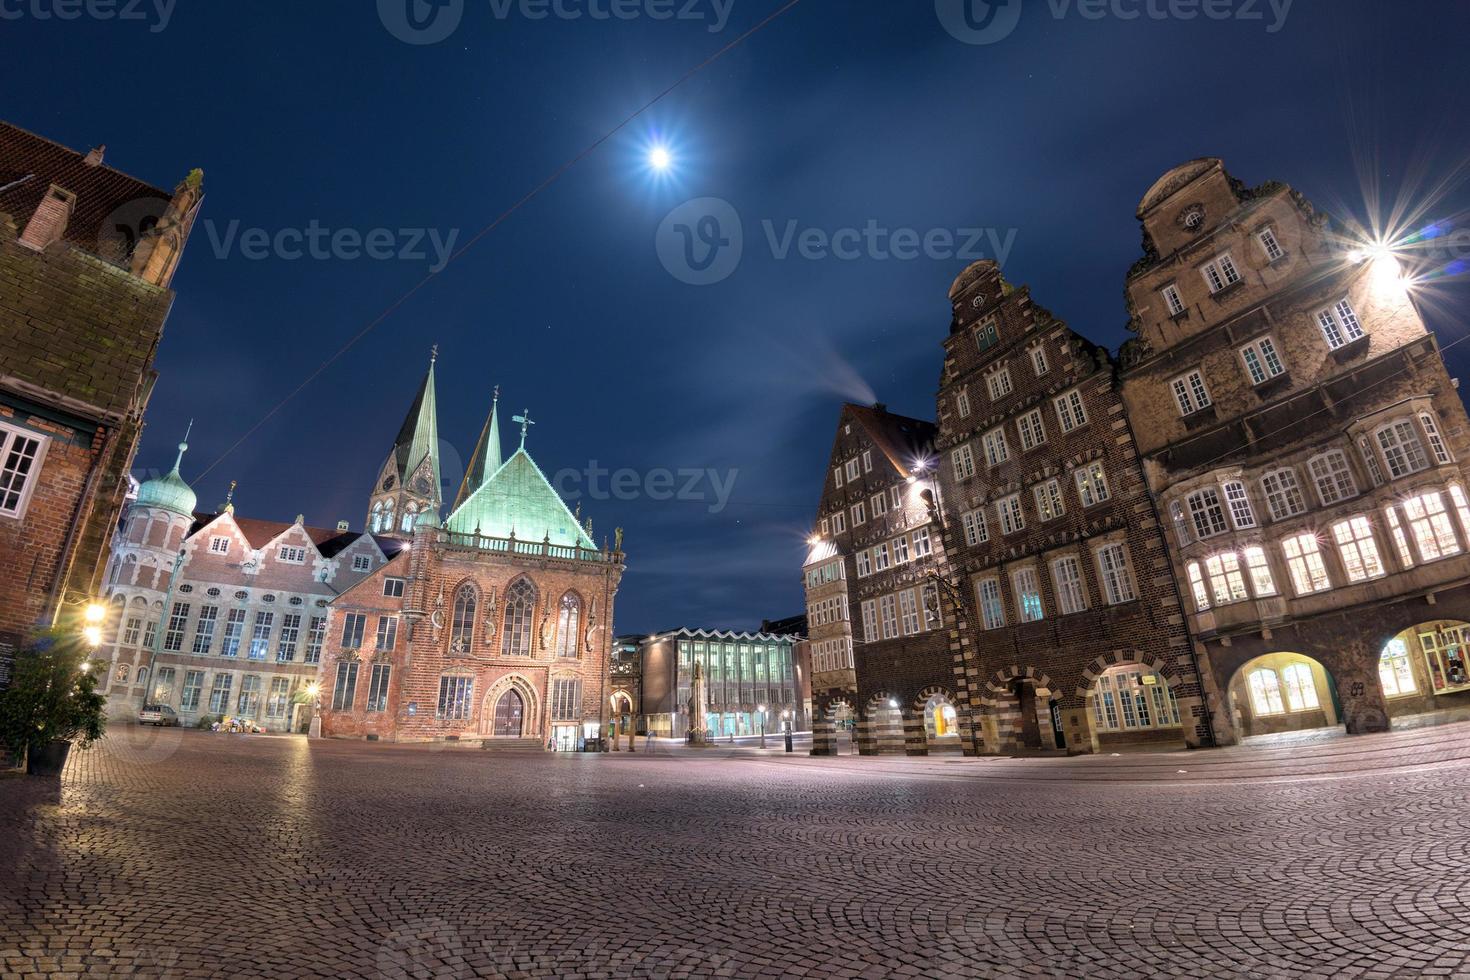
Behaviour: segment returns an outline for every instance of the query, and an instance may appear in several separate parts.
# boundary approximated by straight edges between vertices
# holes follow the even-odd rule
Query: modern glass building
[[[792,635],[681,628],[651,636],[643,641],[643,701],[651,734],[683,738],[688,733],[688,709],[695,663],[701,664],[708,688],[707,728],[714,737],[760,735],[763,723],[766,733],[780,733],[789,725],[794,732],[808,729],[795,648],[802,638]]]

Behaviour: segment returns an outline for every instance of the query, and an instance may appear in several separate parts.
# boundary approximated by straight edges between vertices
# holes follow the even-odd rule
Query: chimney
[[[96,167],[102,165],[106,149],[105,143],[91,149],[84,159],[84,164],[90,167]]]
[[[342,521],[338,521],[336,527],[339,532],[348,532],[350,529],[350,523],[343,519]]]
[[[35,210],[19,239],[20,243],[36,251],[42,251],[62,238],[75,206],[76,198],[74,194],[53,184]]]

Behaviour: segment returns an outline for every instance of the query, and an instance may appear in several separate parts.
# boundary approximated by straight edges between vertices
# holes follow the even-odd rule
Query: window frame
[[[34,497],[35,490],[45,466],[45,461],[52,439],[49,435],[6,422],[0,420],[0,484],[4,484],[4,489],[0,489],[0,500],[11,493],[15,493],[15,501],[11,506],[0,507],[0,518],[23,520]],[[13,491],[5,475],[11,471],[6,468],[18,442],[23,439],[36,444],[27,461],[23,472],[15,470],[22,482],[19,491]]]

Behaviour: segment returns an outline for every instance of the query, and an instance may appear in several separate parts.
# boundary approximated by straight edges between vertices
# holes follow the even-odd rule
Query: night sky
[[[1006,244],[1005,273],[1081,332],[1114,347],[1124,339],[1123,276],[1140,251],[1136,203],[1161,172],[1192,157],[1217,156],[1246,184],[1283,179],[1332,212],[1363,214],[1402,199],[1449,223],[1470,210],[1467,188],[1431,195],[1470,155],[1461,42],[1470,34],[1470,4],[1295,0],[1282,22],[1267,0],[1249,0],[1260,20],[1090,19],[1063,0],[1027,0],[1012,33],[989,44],[963,44],[946,30],[932,0],[804,0],[686,82],[570,169],[441,272],[287,402],[282,399],[437,265],[431,243],[424,259],[251,259],[229,229],[387,229],[428,228],[460,245],[656,94],[781,6],[784,0],[734,0],[722,31],[711,0],[682,0],[701,20],[530,20],[505,0],[466,0],[459,28],[441,44],[409,45],[393,36],[373,2],[188,2],[146,21],[36,20],[28,0],[19,19],[1,21],[6,119],[80,150],[106,142],[108,164],[169,189],[193,166],[205,170],[206,204],[179,273],[136,473],[167,468],[188,418],[196,421],[184,473],[210,508],[237,478],[236,508],[245,516],[362,526],[368,491],[437,342],[441,432],[450,497],[499,383],[506,449],[518,441],[508,410],[531,409],[530,452],[548,475],[589,466],[649,472],[711,469],[734,484],[724,508],[707,477],[699,500],[583,499],[599,540],[623,526],[629,566],[619,598],[619,632],[690,626],[748,627],[802,610],[799,570],[841,402],[882,400],[897,412],[932,418],[951,282],[968,260],[954,257],[777,258],[762,223],[833,233],[843,228],[988,229],[980,255]],[[714,285],[689,285],[668,273],[657,249],[659,223],[684,200],[723,198],[740,217],[745,244],[735,271]],[[1462,337],[1467,288],[1450,282],[1426,298],[1442,345]],[[673,172],[659,177],[645,163],[652,144],[669,146]],[[1450,351],[1451,371],[1464,374],[1466,345]]]

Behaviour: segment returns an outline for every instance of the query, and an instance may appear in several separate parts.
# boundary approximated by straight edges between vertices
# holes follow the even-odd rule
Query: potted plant
[[[79,740],[84,747],[102,736],[105,725],[103,709],[106,698],[96,690],[97,680],[88,661],[90,649],[82,639],[55,628],[39,635],[15,656],[10,686],[0,693],[0,740],[17,754],[24,751],[30,775],[58,776],[65,764],[73,740]]]

